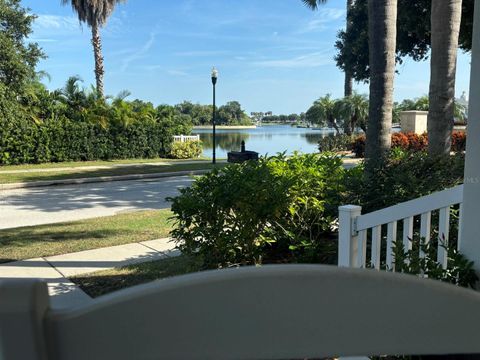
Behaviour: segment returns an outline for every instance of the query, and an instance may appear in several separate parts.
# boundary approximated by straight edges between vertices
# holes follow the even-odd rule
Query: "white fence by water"
[[[198,135],[193,135],[189,136],[185,135],[179,135],[177,136],[173,136],[174,142],[181,142],[196,141],[200,141],[200,136]]]
[[[397,224],[401,222],[402,230],[402,240],[405,250],[411,249],[412,244],[411,240],[414,233],[414,217],[420,217],[419,235],[426,243],[430,242],[432,223],[432,212],[438,211],[438,234],[440,238],[437,254],[437,260],[445,269],[447,264],[447,254],[445,249],[441,244],[448,244],[451,221],[450,212],[452,206],[459,205],[458,223],[462,215],[463,184],[455,187],[438,192],[373,212],[361,215],[361,206],[347,205],[339,207],[339,250],[338,265],[346,267],[365,267],[369,264],[376,269],[380,269],[382,263],[391,269],[394,265],[393,245],[397,238]],[[382,253],[382,241],[385,238],[386,244],[386,254]],[[367,260],[367,241],[370,241],[370,258]],[[382,237],[382,227],[386,232],[386,237]],[[460,241],[460,233],[457,237]]]

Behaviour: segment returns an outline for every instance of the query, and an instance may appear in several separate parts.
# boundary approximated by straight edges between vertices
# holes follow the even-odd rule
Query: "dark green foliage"
[[[330,236],[337,214],[338,197],[342,190],[341,186],[344,172],[340,159],[330,154],[295,155],[288,158],[280,154],[276,156],[229,166],[216,170],[196,180],[191,187],[180,190],[180,196],[171,199],[176,226],[171,235],[177,240],[177,244],[184,253],[201,258],[206,268],[224,267],[239,264],[257,264],[267,262],[291,261],[296,262],[335,262],[336,243]]]
[[[335,134],[330,134],[322,138],[319,142],[319,152],[331,152],[350,151],[352,148],[352,136],[345,134],[333,135]]]
[[[38,124],[28,119],[18,117],[14,119],[0,119],[0,165],[14,164],[52,162],[138,158],[165,157],[169,155],[174,134],[184,133],[188,131],[189,126],[184,124],[174,124],[170,119],[166,118],[150,122],[134,122],[127,127],[116,125],[105,127],[97,123],[72,121],[66,118],[55,120],[46,120]]]
[[[396,61],[401,64],[403,57],[408,56],[417,61],[428,59],[428,52],[430,48],[430,28],[431,0],[398,0]],[[356,0],[353,4],[349,13],[352,32],[340,31],[338,35],[338,40],[335,45],[338,51],[336,56],[337,66],[343,70],[349,70],[356,81],[368,81],[369,77],[368,17],[367,0]],[[463,0],[462,9],[462,19],[459,40],[459,47],[466,51],[470,51],[472,37],[474,0]]]
[[[251,125],[252,121],[247,115],[241,107],[240,103],[236,101],[230,101],[217,109],[216,118],[216,125]],[[188,101],[185,101],[180,104],[176,104],[175,108],[179,113],[189,117],[194,125],[211,125],[213,118],[213,105],[206,105],[194,104]]]
[[[362,206],[364,213],[370,212],[454,186],[463,182],[464,160],[464,154],[459,154],[446,158],[431,158],[424,152],[414,152],[392,151],[391,155],[382,163],[374,164],[374,176],[366,178],[362,171],[363,165],[347,171],[345,188],[347,192],[343,203],[357,204]]]
[[[412,249],[406,251],[402,241],[396,241],[393,246],[395,267],[393,271],[416,275],[420,274],[429,278],[439,280],[461,286],[466,287],[475,288],[478,278],[473,266],[474,264],[457,251],[456,243],[445,244],[441,242],[440,246],[446,250],[447,254],[447,267],[444,269],[441,264],[437,262],[437,241],[432,241],[425,245],[424,239],[411,239]]]
[[[17,95],[23,95],[27,84],[35,77],[35,67],[39,59],[43,57],[43,53],[36,43],[27,43],[26,38],[32,33],[32,26],[35,16],[29,14],[27,9],[23,8],[20,0],[0,0],[0,47],[1,51],[0,62],[0,83],[6,86],[11,91]]]
[[[202,152],[202,145],[201,141],[188,141],[184,142],[176,142],[172,143],[170,153],[170,157],[177,159],[187,159],[196,158],[200,156]]]

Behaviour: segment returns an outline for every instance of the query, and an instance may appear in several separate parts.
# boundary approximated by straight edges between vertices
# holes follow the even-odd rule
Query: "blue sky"
[[[343,93],[343,75],[334,62],[336,32],[344,26],[345,1],[333,0],[315,12],[310,11],[298,0],[130,0],[125,4],[119,4],[102,33],[106,75],[105,86],[107,94],[116,94],[123,90],[132,92],[131,99],[138,98],[158,104],[174,104],[186,100],[202,103],[211,103],[210,69],[214,64],[220,72],[217,87],[217,98],[219,103],[237,99],[247,111],[272,111],[276,113],[299,113],[307,110],[314,100],[327,93],[340,98]],[[47,71],[52,77],[47,87],[54,89],[62,86],[70,75],[79,75],[87,86],[94,82],[92,53],[89,28],[80,25],[70,6],[60,6],[60,0],[22,0],[38,16],[31,39],[38,42],[49,57],[40,63],[39,69]],[[395,100],[417,97],[428,93],[429,63],[406,60],[398,69],[400,73],[395,80]],[[457,75],[457,96],[468,90],[470,55],[459,52]],[[355,84],[356,91],[367,93],[369,88],[363,84]]]

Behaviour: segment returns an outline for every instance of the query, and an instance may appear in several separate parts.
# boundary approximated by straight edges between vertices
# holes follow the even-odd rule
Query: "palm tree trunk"
[[[393,88],[395,65],[396,35],[397,0],[368,0],[369,28],[369,45],[370,85],[369,114],[367,128],[366,151],[366,160],[381,159],[390,148],[391,144],[391,133],[393,98]],[[370,166],[366,166],[367,174]]]
[[[352,95],[353,91],[353,80],[350,71],[346,70],[345,71],[344,92],[344,96],[347,97]],[[351,21],[350,16],[351,8],[353,4],[353,0],[347,0],[346,24],[346,28],[347,34],[351,29]]]
[[[336,122],[336,120],[333,116],[329,116],[328,121],[331,126],[336,130],[336,134],[339,135],[340,133],[339,127],[338,126]]]
[[[99,24],[95,22],[92,26],[92,43],[94,51],[95,65],[96,89],[99,96],[103,98],[104,94],[104,86],[103,82],[104,72],[104,68],[102,52],[102,46],[101,41],[100,30],[98,25]]]
[[[431,61],[430,65],[431,71],[429,94],[429,110],[427,124],[429,143],[428,148],[429,154],[434,156],[443,155],[449,155],[451,146],[451,138],[454,122],[454,105],[455,85],[456,63],[460,24],[461,20],[462,0],[444,0],[440,1],[432,1],[431,6]]]

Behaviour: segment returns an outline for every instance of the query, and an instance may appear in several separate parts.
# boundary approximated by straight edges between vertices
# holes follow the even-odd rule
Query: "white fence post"
[[[354,231],[353,223],[355,218],[361,215],[361,206],[349,205],[339,206],[339,225],[338,248],[338,266],[347,267],[358,267],[357,263],[358,243],[358,235]]]

